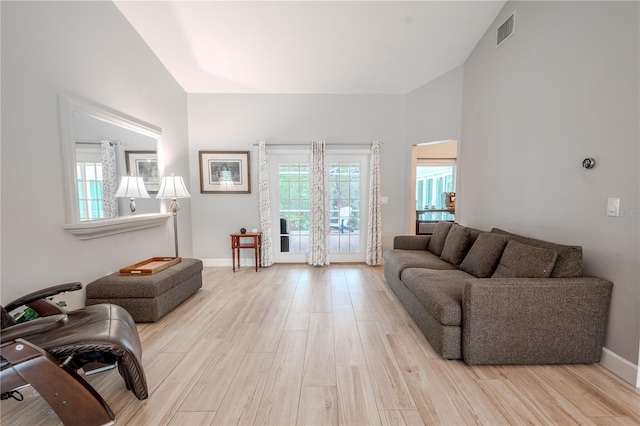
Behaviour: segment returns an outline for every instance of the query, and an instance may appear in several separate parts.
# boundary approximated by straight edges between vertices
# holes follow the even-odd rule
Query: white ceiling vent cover
[[[510,16],[509,16],[497,30],[497,43],[496,47],[500,46],[500,45],[514,34],[515,26],[515,12]]]

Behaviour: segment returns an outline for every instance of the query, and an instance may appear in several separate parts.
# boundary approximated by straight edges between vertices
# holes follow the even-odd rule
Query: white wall
[[[460,148],[459,221],[484,230],[496,226],[512,231],[561,243],[582,245],[584,251],[584,272],[611,280],[614,286],[605,347],[632,365],[638,361],[640,310],[639,221],[640,171],[639,134],[639,2],[523,2],[508,2],[464,65],[462,135]],[[500,47],[495,47],[496,27],[516,10],[516,33]],[[622,216],[606,217],[605,210],[608,197],[620,197]],[[594,157],[598,164],[587,172],[580,167],[584,157]]]
[[[170,219],[164,226],[85,241],[79,240],[62,229],[65,217],[58,95],[62,90],[70,91],[163,128],[161,146],[167,170],[188,176],[187,107],[185,93],[111,2],[1,2],[2,116],[2,188],[1,233],[2,237],[1,296],[4,304],[22,294],[62,282],[79,281],[85,283],[125,266],[152,256],[173,254],[173,228]],[[181,255],[191,255],[190,202],[184,199],[180,216]],[[84,298],[79,296],[77,303],[83,303]]]
[[[462,94],[463,67],[460,66],[419,88],[407,94],[407,114],[406,127],[407,141],[410,146],[422,143],[447,140],[460,140],[461,130]]]
[[[376,139],[382,141],[381,155],[382,195],[389,196],[389,204],[383,206],[383,246],[390,249],[393,236],[404,232],[405,224],[402,214],[405,203],[403,188],[407,181],[404,144],[405,101],[401,95],[232,95],[188,94],[190,158],[192,171],[191,179],[194,235],[193,240],[194,256],[205,259],[231,259],[229,235],[243,227],[250,229],[258,225],[257,150],[248,145],[263,140],[269,143],[309,143],[313,140],[323,140],[329,143],[369,143]],[[251,194],[199,194],[198,153],[202,150],[251,150]]]

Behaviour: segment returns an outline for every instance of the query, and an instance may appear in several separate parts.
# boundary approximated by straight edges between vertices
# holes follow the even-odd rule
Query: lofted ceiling
[[[187,93],[376,94],[404,94],[463,64],[501,9],[506,1],[113,1]]]

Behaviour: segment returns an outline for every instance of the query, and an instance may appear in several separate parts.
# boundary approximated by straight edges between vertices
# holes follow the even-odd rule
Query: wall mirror
[[[67,222],[62,227],[82,240],[161,225],[171,215],[163,213],[161,201],[155,198],[163,166],[159,150],[160,128],[103,105],[69,94],[61,94],[60,99],[60,108]],[[141,176],[150,198],[135,198],[136,210],[134,215],[129,208],[130,198],[117,197],[115,192],[123,176]]]

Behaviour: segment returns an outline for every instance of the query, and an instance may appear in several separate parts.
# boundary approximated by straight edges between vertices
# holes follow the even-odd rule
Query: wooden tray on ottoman
[[[177,264],[181,262],[181,257],[153,257],[141,262],[120,269],[120,275],[151,275]]]

